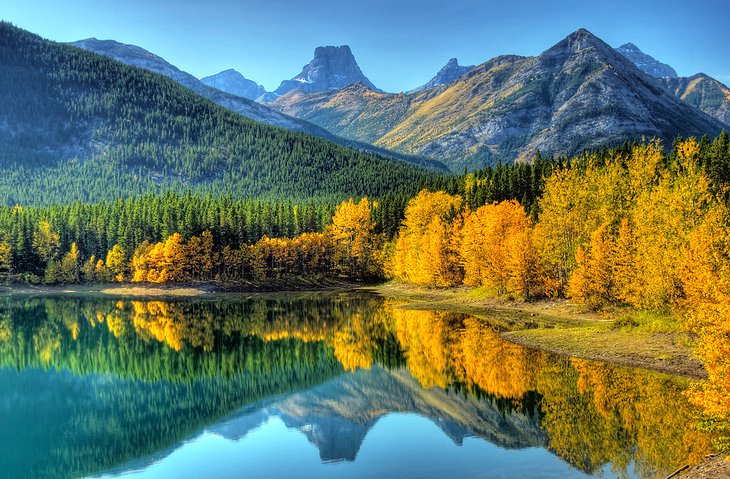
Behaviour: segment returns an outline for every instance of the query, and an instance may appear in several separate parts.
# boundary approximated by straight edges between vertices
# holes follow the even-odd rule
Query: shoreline
[[[229,295],[263,293],[295,293],[314,292],[347,291],[371,287],[371,284],[355,283],[326,278],[319,278],[315,280],[293,279],[277,281],[234,283],[206,282],[184,283],[87,283],[63,285],[40,285],[20,284],[0,285],[0,295],[52,296],[59,295],[100,295],[104,297],[135,297],[144,298],[148,297],[173,298],[200,297],[211,297]]]
[[[623,309],[616,312],[600,314],[564,300],[541,300],[533,302],[524,302],[488,295],[477,289],[464,287],[435,289],[396,283],[387,283],[366,289],[395,300],[406,301],[400,307],[408,309],[437,310],[467,314],[482,318],[505,328],[500,334],[503,339],[522,346],[545,351],[562,356],[598,361],[688,377],[694,379],[705,379],[707,374],[701,362],[693,356],[691,348],[692,339],[688,334],[678,330],[671,331],[639,325],[635,327],[622,325],[621,319],[642,313],[634,310]]]

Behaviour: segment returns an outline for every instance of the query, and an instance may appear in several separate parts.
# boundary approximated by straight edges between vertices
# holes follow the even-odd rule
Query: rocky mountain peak
[[[540,57],[563,56],[567,56],[588,51],[593,51],[599,54],[614,54],[613,49],[607,44],[587,30],[582,28],[572,33],[552,47],[541,54]]]
[[[451,58],[429,82],[411,91],[416,92],[428,90],[440,86],[449,84],[465,74],[471,71],[476,67],[472,65],[468,66],[460,66],[458,62],[457,58]]]
[[[257,99],[266,93],[265,88],[253,81],[246,78],[239,72],[233,69],[227,69],[217,74],[205,77],[201,79],[202,83],[225,92],[241,97],[247,98],[253,100]]]
[[[275,93],[279,95],[298,89],[306,93],[312,93],[339,89],[359,81],[374,91],[379,91],[362,72],[349,46],[343,45],[341,46],[324,46],[315,48],[313,60],[303,67],[302,72],[290,80],[283,81]]]
[[[640,69],[651,76],[658,78],[677,78],[678,76],[675,70],[670,66],[660,62],[651,56],[642,52],[634,43],[626,43],[615,50],[625,57],[633,63]]]

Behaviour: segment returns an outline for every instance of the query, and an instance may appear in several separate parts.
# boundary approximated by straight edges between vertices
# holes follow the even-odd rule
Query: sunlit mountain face
[[[71,477],[117,475],[133,477],[201,477],[216,463],[216,477],[239,477],[242,470],[256,477],[324,477],[392,475],[404,477],[487,477],[491,474],[513,476],[541,471],[542,477],[586,477],[609,474],[621,477],[655,477],[705,457],[712,438],[694,427],[695,412],[683,395],[690,382],[676,377],[577,359],[560,358],[504,342],[489,321],[452,313],[399,309],[396,304],[365,294],[321,294],[230,296],[222,300],[131,301],[88,298],[47,298],[5,297],[0,304],[0,422],[3,432],[0,466],[14,477]]]

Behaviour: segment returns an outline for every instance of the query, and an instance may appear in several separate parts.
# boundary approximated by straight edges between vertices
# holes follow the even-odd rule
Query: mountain
[[[690,77],[670,78],[666,78],[662,80],[671,93],[678,98],[712,116],[721,121],[726,125],[730,125],[730,88],[717,80],[702,73]]]
[[[315,49],[313,60],[303,67],[302,72],[290,80],[284,80],[274,93],[279,96],[293,90],[299,90],[305,93],[311,93],[335,90],[356,83],[361,83],[374,91],[379,91],[362,72],[353,55],[349,46],[344,45],[339,47],[333,46],[319,47]]]
[[[434,174],[429,170],[337,145],[321,139],[256,122],[218,106],[167,77],[121,63],[75,47],[48,41],[4,22],[0,24],[0,156],[0,204],[90,201],[175,189],[221,194],[290,197],[373,195],[413,188]]]
[[[300,131],[329,139],[332,135],[318,127],[282,114],[246,98],[207,85],[190,74],[180,70],[162,58],[138,46],[125,44],[111,40],[99,40],[94,37],[69,44],[116,60],[129,65],[142,68],[167,76],[189,89],[221,106],[250,119],[295,131]]]
[[[630,42],[615,49],[631,61],[644,72],[659,79],[673,95],[700,110],[722,122],[726,125],[730,125],[730,90],[726,85],[703,73],[699,73],[690,77],[679,77],[671,66],[659,62],[652,57],[644,53],[635,45]]]
[[[677,78],[678,76],[675,70],[669,65],[659,62],[651,56],[643,52],[635,45],[631,43],[627,43],[615,49],[628,59],[644,72],[656,78]]]
[[[110,40],[99,40],[92,38],[70,44],[116,60],[131,66],[139,67],[167,76],[189,89],[221,106],[250,119],[271,125],[319,137],[341,145],[380,155],[392,157],[424,166],[444,170],[446,166],[435,160],[430,161],[395,152],[390,152],[378,147],[340,137],[317,125],[281,113],[258,102],[207,85],[190,74],[180,70],[160,57],[137,46],[125,44]],[[259,99],[275,99],[277,95],[264,91]]]
[[[387,94],[376,92],[361,82],[338,90],[317,93],[289,92],[271,104],[285,113],[313,122],[339,135],[410,154],[439,159],[456,171],[502,161],[529,160],[538,150],[547,154],[572,154],[591,148],[656,137],[670,144],[677,135],[717,135],[724,125],[671,95],[659,81],[643,72],[622,55],[586,30],[580,29],[537,57],[500,56],[481,65],[448,85],[410,94]]]
[[[264,87],[251,80],[245,78],[242,74],[237,71],[232,69],[228,69],[217,74],[205,77],[200,80],[204,84],[227,93],[252,100],[255,100],[267,93]]]
[[[457,58],[452,58],[447,63],[429,82],[411,91],[413,93],[427,90],[448,84],[460,77],[473,70],[476,66],[459,66]]]

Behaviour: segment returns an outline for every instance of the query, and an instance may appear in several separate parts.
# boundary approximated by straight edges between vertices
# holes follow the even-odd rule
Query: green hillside
[[[353,150],[316,138],[247,120],[214,104],[165,77],[69,46],[48,41],[4,22],[0,26],[0,204],[39,204],[80,200],[95,201],[169,190],[187,190],[236,196],[341,198],[352,195],[373,195],[410,190],[436,173],[402,162]]]

